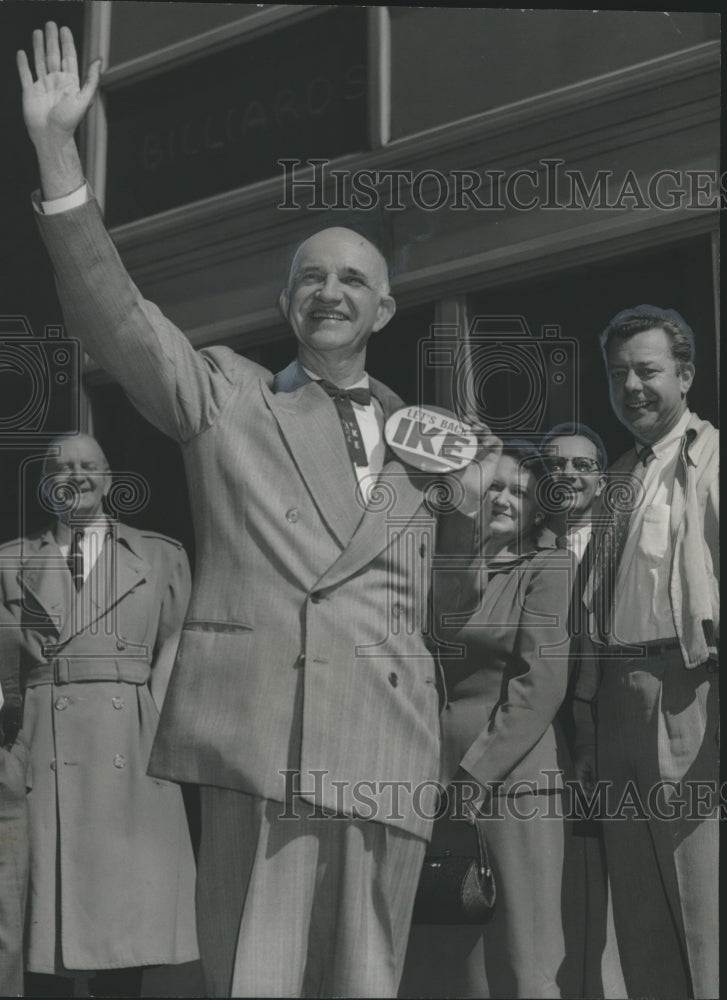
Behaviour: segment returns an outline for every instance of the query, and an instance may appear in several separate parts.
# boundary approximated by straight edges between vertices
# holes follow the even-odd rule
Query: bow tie
[[[371,404],[371,393],[369,388],[365,387],[360,387],[348,389],[341,388],[323,378],[317,382],[332,399],[349,400],[360,405],[365,406]]]

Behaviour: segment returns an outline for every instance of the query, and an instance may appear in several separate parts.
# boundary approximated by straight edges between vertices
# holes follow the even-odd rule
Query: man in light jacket
[[[618,313],[601,336],[614,412],[634,435],[634,447],[610,468],[610,489],[619,476],[627,489],[612,494],[612,522],[603,539],[590,584],[588,601],[600,629],[600,669],[591,661],[582,668],[575,696],[588,700],[597,696],[597,778],[608,783],[608,815],[604,831],[620,955],[629,996],[710,998],[718,996],[718,666],[716,641],[719,617],[718,582],[718,431],[688,409],[687,397],[694,375],[694,335],[676,311],[644,305]]]

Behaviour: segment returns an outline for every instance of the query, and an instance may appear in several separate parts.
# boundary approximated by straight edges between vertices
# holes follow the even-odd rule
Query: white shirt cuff
[[[88,187],[85,181],[79,188],[67,195],[59,198],[46,201],[42,200],[38,197],[33,199],[34,206],[39,213],[46,215],[52,215],[61,213],[80,206],[86,203],[89,199]]]

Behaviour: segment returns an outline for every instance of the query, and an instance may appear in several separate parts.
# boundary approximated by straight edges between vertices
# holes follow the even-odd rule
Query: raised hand
[[[17,64],[22,87],[23,113],[27,129],[34,143],[43,142],[67,143],[72,137],[95,95],[100,77],[101,60],[96,60],[91,64],[86,82],[80,86],[75,45],[71,31],[66,27],[61,28],[59,46],[59,32],[55,23],[47,22],[44,33],[40,30],[33,31],[33,52],[37,78],[34,82],[25,52],[21,50],[17,54]]]
[[[37,78],[34,82],[25,52],[18,51],[17,64],[22,87],[23,111],[27,129],[36,150],[43,194],[46,200],[58,199],[81,187],[84,179],[80,160],[74,138],[75,130],[85,114],[97,90],[100,76],[101,60],[97,59],[90,66],[86,83],[80,86],[76,53],[72,35],[69,29],[64,27],[59,34],[55,23],[47,22],[44,34],[40,29],[33,32],[33,48]]]

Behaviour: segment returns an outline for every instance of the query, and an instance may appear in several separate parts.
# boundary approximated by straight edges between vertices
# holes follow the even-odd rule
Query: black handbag
[[[440,856],[425,857],[416,895],[412,919],[413,924],[482,924],[492,916],[496,898],[495,880],[490,864],[482,825],[472,816],[470,822],[474,829],[477,848],[477,857],[453,855],[447,852]]]

